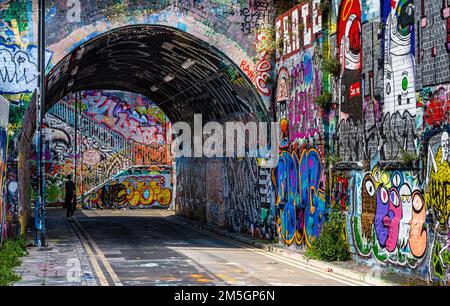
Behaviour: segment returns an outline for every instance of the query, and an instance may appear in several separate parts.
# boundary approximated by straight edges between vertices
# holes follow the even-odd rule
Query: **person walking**
[[[75,185],[73,181],[72,182],[72,177],[70,174],[66,176],[67,180],[65,184],[65,204],[67,211],[67,217],[68,221],[73,219],[72,217],[74,213],[75,209],[76,202],[75,199]]]

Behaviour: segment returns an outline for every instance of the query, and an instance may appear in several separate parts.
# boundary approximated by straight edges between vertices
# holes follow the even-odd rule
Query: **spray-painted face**
[[[449,140],[449,136],[447,132],[443,132],[441,138],[441,142],[442,158],[441,163],[445,162],[443,161],[448,161],[449,153],[449,147],[450,143]]]
[[[338,32],[339,32],[339,58],[342,66],[340,78],[341,84],[341,111],[348,114],[355,120],[361,119],[362,115],[362,78],[361,74],[362,62],[361,13],[359,5],[359,1],[354,1],[348,0],[342,2],[340,16]]]

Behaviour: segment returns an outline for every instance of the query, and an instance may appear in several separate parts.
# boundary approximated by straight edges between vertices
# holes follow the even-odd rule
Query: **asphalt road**
[[[75,220],[71,225],[81,240],[98,285],[116,285],[120,286],[139,285],[157,285],[161,286],[174,285],[285,285],[361,285],[343,277],[316,270],[300,264],[289,258],[251,247],[236,241],[197,229],[189,225],[182,224],[168,212],[159,210],[133,211],[97,211],[77,211]]]

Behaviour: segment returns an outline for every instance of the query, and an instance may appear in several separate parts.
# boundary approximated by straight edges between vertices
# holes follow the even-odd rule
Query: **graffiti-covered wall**
[[[415,1],[411,0],[387,1],[361,1],[344,0],[333,1],[331,19],[334,30],[330,36],[331,56],[341,63],[340,74],[331,79],[335,109],[331,110],[333,124],[330,155],[336,158],[331,170],[330,206],[340,207],[347,215],[347,237],[355,259],[378,264],[405,273],[422,277],[434,282],[448,283],[449,212],[450,198],[446,197],[449,161],[447,151],[449,120],[448,105],[450,101],[450,54],[448,48],[448,1]]]
[[[271,222],[273,214],[270,207],[264,204],[259,184],[264,177],[263,170],[258,165],[258,161],[254,158],[247,157],[242,159],[228,158],[216,158],[212,159],[200,158],[177,158],[175,209],[177,213],[191,219],[209,223],[239,233],[248,234],[255,237],[267,239],[274,235],[273,228]],[[200,166],[206,163],[206,167]]]
[[[274,66],[272,52],[267,46],[271,44],[271,27],[276,10],[273,0],[243,1],[172,0],[168,1],[121,1],[117,0],[95,1],[55,1],[46,1],[46,19],[47,71],[51,70],[67,55],[84,43],[114,29],[132,25],[160,25],[170,27],[186,33],[217,49],[241,69],[255,89],[255,95],[269,109],[271,102]],[[0,11],[1,28],[0,37],[4,66],[1,70],[0,89],[17,108],[12,111],[14,120],[9,122],[16,130],[22,126],[25,110],[32,99],[37,80],[36,66],[37,20],[38,0],[13,0],[1,4]],[[73,126],[68,118],[57,116],[65,113],[64,106],[49,115],[47,150],[47,202],[58,203],[63,195],[61,189],[62,173],[71,172],[74,166],[74,159],[87,161],[84,166],[82,162],[77,172],[83,174],[82,184],[77,190],[100,183],[96,179],[105,173],[120,171],[118,165],[128,165],[121,154],[98,153],[98,148],[105,139],[93,140],[80,136],[80,145],[85,153],[71,152],[68,145],[77,141],[72,138]],[[113,105],[117,100],[110,97],[99,97],[97,93],[93,92],[82,98],[93,100],[94,104],[84,112],[88,127],[93,120],[99,122],[115,142],[109,145],[123,147],[123,139],[127,140],[127,154],[145,164],[164,163],[169,157],[166,150],[161,149],[159,132],[154,130],[152,122],[148,122],[139,109],[131,109],[120,103],[113,107],[101,99],[112,100]],[[19,194],[27,189],[29,173],[27,156],[20,156],[22,152],[30,153],[32,130],[27,125],[19,140]],[[236,190],[249,183],[254,184],[253,189],[259,190],[258,180],[252,179],[245,183],[248,176],[244,175],[231,186]],[[262,216],[269,216],[270,205],[266,194]],[[243,82],[242,76],[229,75],[235,83]],[[25,208],[29,204],[28,194],[20,198]],[[178,59],[169,51],[167,57],[172,63]],[[216,109],[216,113],[229,113],[234,111],[230,109]],[[252,220],[258,217],[260,212],[252,209]],[[153,145],[144,147],[141,143],[150,139]],[[33,115],[28,114],[28,120],[34,124]],[[265,173],[265,185],[269,184],[269,176]],[[216,94],[222,99],[230,99],[226,95]],[[120,131],[111,129],[112,125],[120,127]],[[241,205],[237,199],[231,199],[237,206]],[[199,167],[209,168],[205,163]],[[214,196],[218,198],[225,196],[219,194]],[[112,167],[106,161],[112,160]],[[100,164],[95,170],[93,164]],[[120,138],[115,132],[121,133]],[[94,135],[96,130],[90,130]],[[244,221],[249,224],[254,221]]]
[[[324,131],[322,119],[322,109],[315,103],[315,99],[321,95],[323,85],[321,68],[322,50],[323,45],[322,16],[319,6],[321,2],[317,0],[297,5],[276,19],[277,38],[281,41],[282,48],[277,52],[277,79],[276,110],[281,133],[279,163],[272,176],[276,192],[275,208],[277,213],[276,220],[280,237],[286,245],[310,245],[319,235],[325,212],[325,187],[326,179],[324,163]]]
[[[278,234],[282,244],[294,248],[308,247],[319,237],[330,207],[339,210],[346,216],[346,237],[356,260],[423,277],[431,281],[448,284],[450,276],[449,128],[450,110],[450,0],[308,0],[292,2],[289,9],[280,12],[273,1],[216,1],[208,0],[144,1],[47,1],[47,61],[49,70],[82,44],[109,31],[128,25],[164,25],[186,33],[215,48],[236,65],[247,79],[227,75],[228,85],[246,81],[254,85],[254,95],[264,103],[266,115],[278,121],[280,130],[278,166],[270,171],[251,158],[229,159],[186,158],[177,160],[176,181],[172,190],[165,175],[150,177],[130,176],[115,179],[93,194],[93,201],[100,206],[119,207],[165,206],[170,192],[174,196],[177,213],[239,232],[267,238]],[[48,178],[47,202],[58,202],[62,195],[58,173],[72,172],[75,160],[83,177],[79,186],[80,193],[100,185],[99,177],[114,175],[132,165],[166,165],[172,162],[168,153],[164,116],[148,104],[146,98],[126,93],[99,91],[83,92],[80,104],[74,103],[73,97],[67,97],[53,108],[47,118]],[[2,3],[0,10],[0,91],[11,103],[9,131],[13,135],[23,122],[36,117],[33,108],[25,111],[37,83],[36,60],[36,20],[37,0],[15,0]],[[28,125],[22,132],[17,153],[19,212],[29,201],[29,150],[33,127]],[[235,98],[218,92],[210,107],[200,110],[206,114],[213,108],[218,121],[241,119],[247,116],[227,103]],[[80,125],[87,136],[74,139],[74,106],[82,110]],[[171,63],[177,56],[167,44],[163,44]],[[76,141],[81,151],[70,151]],[[170,93],[185,92],[181,85]],[[160,90],[155,84],[144,84],[149,88]],[[176,104],[176,95],[167,100]],[[63,71],[53,71],[55,79]],[[250,100],[255,97],[237,94]],[[68,59],[83,55],[81,51]]]

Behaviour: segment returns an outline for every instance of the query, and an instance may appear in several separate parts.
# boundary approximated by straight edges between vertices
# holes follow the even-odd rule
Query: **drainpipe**
[[[77,112],[78,98],[79,92],[75,92],[75,97],[73,110],[74,122],[74,174],[75,194],[75,198],[77,194],[77,163],[78,143],[78,127]]]
[[[79,99],[78,103],[79,107],[78,111],[80,131],[80,150],[79,148],[80,156],[80,166],[81,164],[80,171],[80,185],[81,191],[80,189],[80,194],[83,195],[84,188],[83,181],[83,170],[82,172],[84,162],[83,151],[82,152],[83,144],[83,139],[84,131],[83,133],[84,125],[83,115],[82,108],[82,94],[83,93],[79,92]],[[81,209],[84,209],[84,198],[82,195],[80,198],[80,202]]]
[[[35,204],[35,247],[46,246],[45,227],[46,219],[45,196],[45,164],[43,160],[44,154],[43,150],[44,148],[43,143],[44,139],[43,130],[45,124],[44,120],[45,112],[45,68],[46,64],[45,55],[45,0],[39,0],[38,5],[38,76],[38,92],[36,104],[36,113],[37,119],[36,123],[37,131],[36,147],[37,151],[37,192]]]

